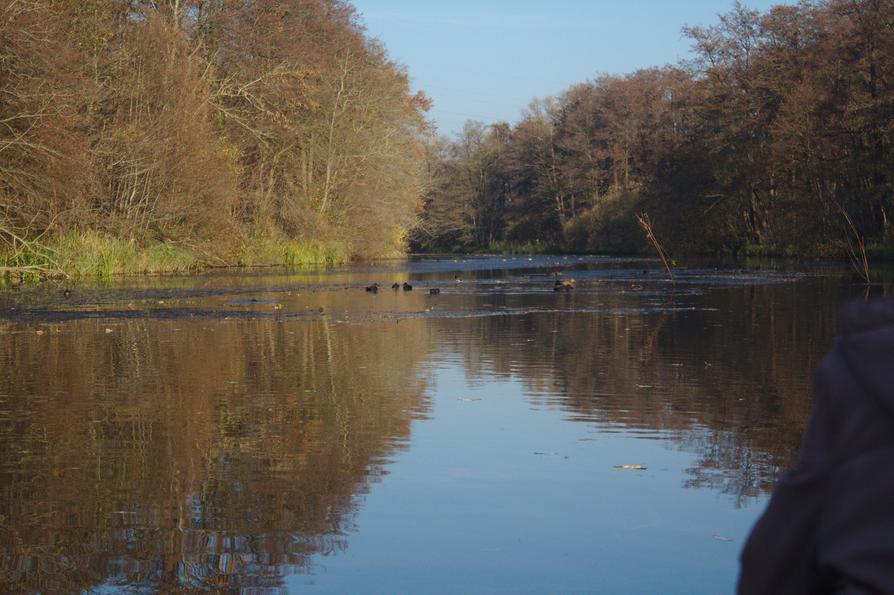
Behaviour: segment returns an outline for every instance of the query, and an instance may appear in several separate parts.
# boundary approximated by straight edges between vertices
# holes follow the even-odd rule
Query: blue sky
[[[431,114],[442,134],[458,133],[466,119],[515,122],[532,98],[558,94],[573,83],[591,79],[602,73],[623,74],[643,67],[673,63],[689,57],[689,42],[680,34],[683,25],[714,24],[717,14],[730,10],[734,0],[460,0],[444,1],[416,0],[354,0],[371,35],[385,43],[392,57],[407,67],[415,89],[423,89],[435,101]],[[745,0],[747,6],[762,10],[792,0]]]

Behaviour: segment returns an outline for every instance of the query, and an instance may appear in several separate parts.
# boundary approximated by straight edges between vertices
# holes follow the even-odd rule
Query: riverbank
[[[0,255],[0,279],[20,279],[56,277],[110,277],[120,275],[155,275],[197,272],[213,267],[268,266],[300,267],[321,265],[332,266],[347,263],[353,258],[351,248],[345,241],[295,240],[280,238],[250,238],[241,243],[230,255],[221,256],[202,246],[167,241],[141,244],[94,231],[88,231],[37,241],[20,241]]]
[[[672,254],[680,259],[712,257],[731,258],[785,258],[807,260],[845,260],[849,259],[847,243],[843,241],[830,241],[805,247],[787,246],[780,246],[773,244],[746,244],[734,250],[716,252],[678,251],[671,249]],[[574,250],[560,244],[535,241],[522,243],[516,242],[498,241],[486,247],[472,248],[457,246],[433,250],[416,249],[417,254],[432,254],[445,253],[461,255],[471,254],[480,255],[578,255],[629,256],[654,256],[654,249],[606,250]],[[877,242],[866,245],[867,258],[874,261],[894,261],[894,243],[885,243]]]
[[[254,236],[244,239],[226,256],[207,247],[171,241],[140,243],[91,230],[38,241],[21,241],[0,254],[0,281],[37,280],[43,278],[106,278],[125,275],[165,275],[195,273],[214,268],[282,266],[290,268],[343,265],[359,257],[345,240],[297,240]],[[749,245],[728,257],[745,259],[782,258],[817,260],[847,260],[846,245],[836,246],[826,245],[821,249],[800,252],[768,245]],[[471,253],[482,255],[553,255],[582,254],[565,250],[559,245],[537,242],[521,243],[499,242]],[[866,248],[870,262],[894,262],[894,244],[872,244]],[[651,256],[649,252],[632,252],[625,255]],[[684,260],[688,257],[699,259],[705,255],[680,255]],[[373,259],[381,255],[364,254],[362,259]],[[456,250],[453,254],[470,254]]]

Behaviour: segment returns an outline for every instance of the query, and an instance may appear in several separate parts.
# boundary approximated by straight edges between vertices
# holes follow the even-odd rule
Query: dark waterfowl
[[[71,296],[71,291],[69,290],[71,289],[65,288],[62,293],[63,297],[67,298]]]
[[[413,286],[410,284],[406,282],[405,281],[402,285],[403,290],[406,291],[411,291],[413,290]]]
[[[396,291],[400,289],[401,287],[400,283],[398,282],[394,282],[391,287],[392,289]]]
[[[429,294],[432,295],[436,295],[440,294],[441,290],[438,288],[433,288],[429,290]]]
[[[458,275],[455,275],[454,279],[456,283],[461,283],[463,282],[462,278]]]
[[[371,285],[366,287],[365,290],[366,292],[377,293],[379,287],[378,283],[374,283]]]

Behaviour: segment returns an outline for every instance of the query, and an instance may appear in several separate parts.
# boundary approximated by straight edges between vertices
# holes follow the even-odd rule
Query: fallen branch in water
[[[11,274],[25,273],[29,273],[52,274],[51,270],[45,267],[36,265],[30,265],[28,266],[0,266],[0,274],[13,273]]]
[[[0,244],[4,239],[12,246],[12,253],[5,257],[0,258],[0,262],[6,262],[0,268],[0,275],[16,274],[20,276],[27,275],[36,275],[43,278],[53,277],[57,278],[70,277],[55,260],[53,250],[43,245],[38,240],[27,240],[6,227],[0,226]]]
[[[662,261],[669,277],[673,279],[673,274],[671,264],[672,262],[668,254],[655,235],[653,230],[653,226],[648,213],[642,213],[636,216],[638,224],[646,233],[647,238],[656,250]]]

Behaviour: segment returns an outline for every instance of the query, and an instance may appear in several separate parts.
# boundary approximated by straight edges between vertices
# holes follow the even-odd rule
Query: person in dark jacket
[[[839,310],[837,338],[814,378],[814,407],[797,465],[782,477],[762,517],[757,522],[742,552],[738,590],[741,595],[806,593],[894,593],[894,299],[849,303]]]

